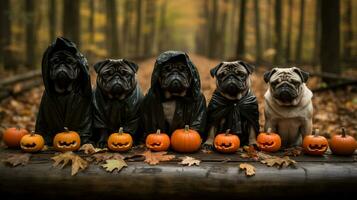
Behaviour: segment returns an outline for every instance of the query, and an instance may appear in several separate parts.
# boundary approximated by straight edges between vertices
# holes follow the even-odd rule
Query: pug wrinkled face
[[[187,65],[185,62],[178,60],[170,60],[165,63],[164,64],[160,72],[160,76],[159,80],[161,87],[165,92],[165,96],[185,96],[187,91],[191,84],[191,74]]]
[[[78,64],[78,60],[71,53],[67,51],[58,51],[52,55],[49,62],[50,62],[50,79],[54,82],[55,90],[58,93],[63,94],[61,93],[71,92],[72,90],[72,85],[79,75],[80,71],[80,68]]]
[[[111,98],[123,99],[127,97],[136,87],[137,83],[136,75],[136,71],[129,63],[122,60],[110,60],[105,63],[103,63],[98,73],[97,79],[97,83],[100,88]]]

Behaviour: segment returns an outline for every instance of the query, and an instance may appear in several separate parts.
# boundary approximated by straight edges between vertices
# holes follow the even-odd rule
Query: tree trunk
[[[26,20],[26,25],[25,23],[26,31],[26,67],[31,68],[36,68],[36,38],[35,19],[35,0],[26,0],[25,6]]]
[[[116,0],[106,0],[106,9],[107,29],[107,39],[108,43],[109,55],[113,58],[115,58],[119,56],[120,55],[119,48],[119,42],[118,38],[119,38],[117,22],[117,7]]]
[[[344,28],[345,26],[344,33],[344,45],[343,43],[344,49],[344,57],[343,59],[347,60],[351,59],[351,55],[353,38],[353,34],[352,17],[352,0],[345,0],[345,6],[344,23]]]
[[[141,57],[141,30],[142,26],[141,22],[142,16],[142,0],[137,0],[136,15],[136,45],[136,55],[139,57]]]
[[[271,23],[272,19],[271,21],[271,10],[272,0],[267,0],[267,6],[266,4],[267,9],[266,7],[267,10],[265,22],[266,36],[266,42],[265,46],[266,45],[265,49],[267,49],[271,48],[272,44]]]
[[[145,41],[144,44],[145,48],[144,53],[145,51],[145,56],[149,57],[153,55],[155,41],[156,29],[156,0],[147,0],[146,3],[146,21],[145,25],[147,26],[147,30],[149,31],[146,31],[144,37]]]
[[[124,20],[122,29],[123,31],[123,35],[121,45],[122,51],[122,53],[126,58],[129,54],[130,56],[131,39],[130,35],[132,26],[131,25],[130,20],[131,22],[132,10],[132,0],[126,0],[125,3],[124,8],[125,6],[124,13]]]
[[[80,45],[80,0],[63,0],[63,36],[72,41],[78,46]]]
[[[237,58],[243,58],[245,54],[245,25],[246,7],[246,0],[241,0],[240,11],[240,19],[239,23],[238,38],[237,48],[236,50],[237,54]]]
[[[224,0],[223,2],[222,11],[222,15],[220,25],[221,25],[219,31],[221,33],[217,34],[216,38],[219,39],[219,48],[216,49],[218,49],[217,56],[222,59],[226,57],[226,37],[226,31],[227,25],[226,27],[227,22],[228,12],[228,0]]]
[[[50,0],[48,1],[49,5],[48,9],[49,25],[49,41],[51,41],[51,42],[55,40],[56,36],[57,17],[57,11],[56,0]]]
[[[260,26],[260,13],[258,0],[254,0],[255,19],[255,28],[256,46],[256,62],[259,63],[261,62],[262,58],[262,50],[261,43]]]
[[[12,36],[11,31],[11,15],[10,17],[11,11],[10,0],[2,0],[0,4],[0,53],[0,62],[3,62],[4,69],[8,69],[7,70],[11,68],[10,63],[7,62],[7,58],[6,57],[9,47],[11,44],[11,40]]]
[[[89,30],[89,40],[90,44],[94,44],[95,42],[95,27],[94,23],[95,11],[95,1],[93,0],[89,0],[89,7],[90,11],[88,28]]]
[[[296,54],[295,58],[297,63],[301,63],[302,59],[302,55],[303,41],[304,28],[304,24],[305,0],[300,0],[300,16],[299,27],[299,31],[296,46]]]
[[[161,5],[160,12],[159,29],[159,48],[158,48],[160,53],[166,49],[166,45],[165,45],[168,39],[167,36],[166,24],[166,20],[167,2],[168,4],[167,0],[163,0],[162,4]]]
[[[230,57],[234,56],[234,51],[232,51],[231,50],[236,48],[237,36],[237,27],[238,21],[237,23],[238,15],[237,17],[239,6],[239,1],[237,0],[231,0],[232,8],[230,22],[229,21],[230,27],[229,29],[230,39],[228,40],[230,45],[229,48],[232,53],[233,52],[233,56],[232,54],[227,55]]]
[[[287,62],[291,62],[291,49],[292,31],[292,25],[293,9],[293,0],[289,0],[288,4],[288,8],[287,29],[286,38],[287,36],[286,42],[287,40],[286,47],[286,60]]]
[[[209,42],[207,34],[209,29],[209,1],[202,1],[202,9],[200,9],[200,16],[203,21],[204,19],[204,21],[196,31],[195,38],[195,52],[201,55],[207,56],[208,45],[207,45]]]
[[[218,0],[212,0],[211,20],[211,23],[209,33],[209,51],[208,55],[210,58],[214,58],[217,50],[217,40],[216,36],[217,28],[218,14],[219,4]]]
[[[274,63],[277,64],[282,64],[283,60],[282,55],[282,47],[281,43],[282,39],[282,7],[281,0],[276,0],[275,3],[275,38],[274,43],[276,54],[275,52]]]
[[[318,65],[320,56],[320,48],[321,30],[321,1],[323,0],[316,0],[315,5],[315,15],[314,40],[314,49],[313,56],[312,60],[314,65]]]
[[[340,0],[321,0],[321,35],[320,54],[321,54],[320,58],[321,68],[322,72],[340,74],[340,68],[339,64],[340,56],[340,28],[339,24],[340,20]],[[327,83],[333,83],[333,80],[324,78],[326,79],[322,79]]]

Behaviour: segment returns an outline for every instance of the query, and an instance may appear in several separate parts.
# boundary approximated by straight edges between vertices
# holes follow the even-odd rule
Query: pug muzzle
[[[191,76],[188,68],[186,64],[182,62],[173,61],[171,62],[168,61],[163,67],[160,73],[160,79],[161,88],[172,96],[181,96],[185,95],[186,92],[190,86],[191,82]]]
[[[52,56],[50,60],[50,78],[54,83],[56,93],[60,93],[71,92],[73,83],[78,77],[80,72],[80,67],[78,66],[78,62],[76,58],[69,52],[65,51],[61,51],[57,52],[53,55]]]

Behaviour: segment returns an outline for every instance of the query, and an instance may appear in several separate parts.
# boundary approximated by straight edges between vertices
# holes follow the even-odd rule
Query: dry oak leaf
[[[119,153],[112,153],[106,152],[104,153],[98,153],[91,156],[94,158],[94,159],[96,163],[97,164],[101,162],[103,162],[107,160],[124,160],[125,158],[124,156]]]
[[[289,165],[295,166],[296,163],[297,162],[291,159],[287,156],[282,157],[282,158],[275,156],[271,156],[271,157],[261,160],[261,163],[265,164],[270,167],[275,166],[278,168],[286,167],[291,166]]]
[[[123,167],[127,167],[128,166],[124,160],[122,159],[109,159],[111,160],[106,160],[106,163],[101,165],[106,171],[111,173],[112,172],[116,169],[117,169],[119,173],[120,171]]]
[[[161,161],[169,161],[175,158],[175,155],[164,155],[168,153],[166,152],[152,152],[149,150],[148,150],[141,154],[141,156],[142,154],[145,158],[144,162],[148,163],[150,165],[156,165]]]
[[[240,157],[243,158],[251,158],[255,160],[259,160],[259,156],[258,153],[253,146],[244,146],[243,149],[245,153],[241,153]]]
[[[253,165],[246,163],[241,163],[239,166],[239,167],[241,170],[245,170],[246,177],[247,176],[251,176],[255,175],[255,167]]]
[[[61,153],[60,154],[50,158],[56,162],[52,165],[55,167],[61,164],[60,168],[62,168],[68,164],[70,163],[72,164],[71,175],[73,176],[77,174],[78,172],[83,170],[87,168],[88,166],[88,162],[77,155],[70,151],[69,152]]]
[[[291,147],[293,148],[288,148],[284,150],[284,156],[291,156],[296,157],[301,155],[302,151],[302,147]]]
[[[190,166],[195,165],[199,166],[199,165],[201,161],[194,158],[192,157],[187,156],[179,158],[183,160],[182,161],[178,163],[182,165],[186,165]]]
[[[81,146],[79,150],[82,151],[84,151],[85,154],[93,154],[101,152],[105,152],[109,149],[105,148],[101,149],[102,148],[96,148],[91,144],[87,143],[89,144],[85,144]]]
[[[20,165],[24,166],[27,165],[31,157],[31,154],[29,153],[25,153],[21,154],[10,154],[7,159],[4,159],[3,162],[8,164],[12,166],[12,167],[16,167],[16,166]]]

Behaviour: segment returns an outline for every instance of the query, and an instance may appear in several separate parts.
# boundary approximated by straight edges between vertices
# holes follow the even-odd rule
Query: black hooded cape
[[[256,98],[252,92],[249,90],[245,96],[238,100],[230,100],[224,97],[221,93],[216,90],[213,95],[211,100],[208,106],[208,122],[209,126],[215,126],[217,129],[216,133],[220,133],[224,132],[228,129],[231,129],[231,132],[236,133],[239,137],[242,145],[248,144],[250,128],[252,126],[257,134],[259,131],[259,118],[258,103]],[[222,125],[220,124],[223,118],[226,122]]]
[[[92,93],[87,61],[79,51],[74,43],[64,38],[56,38],[56,41],[48,47],[43,56],[42,63],[42,75],[45,88],[41,101],[36,123],[36,132],[43,135],[47,144],[51,145],[55,134],[64,130],[64,127],[68,127],[68,129],[79,133],[81,137],[82,143],[88,142],[89,137],[91,136],[92,116],[91,107],[92,97]],[[50,78],[50,59],[53,54],[58,51],[62,51],[64,50],[70,52],[77,58],[79,62],[80,72],[77,79],[73,84],[73,89],[70,93],[61,95],[55,92],[54,85]]]
[[[159,129],[170,135],[175,130],[184,128],[185,125],[189,125],[191,129],[198,131],[204,140],[207,136],[204,131],[206,123],[206,103],[205,98],[201,92],[200,79],[198,72],[194,64],[190,60],[186,53],[177,51],[168,51],[159,55],[156,61],[152,75],[151,82],[151,87],[145,97],[142,105],[143,113],[141,123],[143,127],[144,135],[155,132]],[[173,58],[179,58],[186,62],[187,65],[192,76],[191,86],[185,97],[177,98],[176,104],[176,108],[170,128],[166,122],[162,106],[162,102],[165,101],[164,94],[159,84],[159,78],[161,69],[164,63]]]

